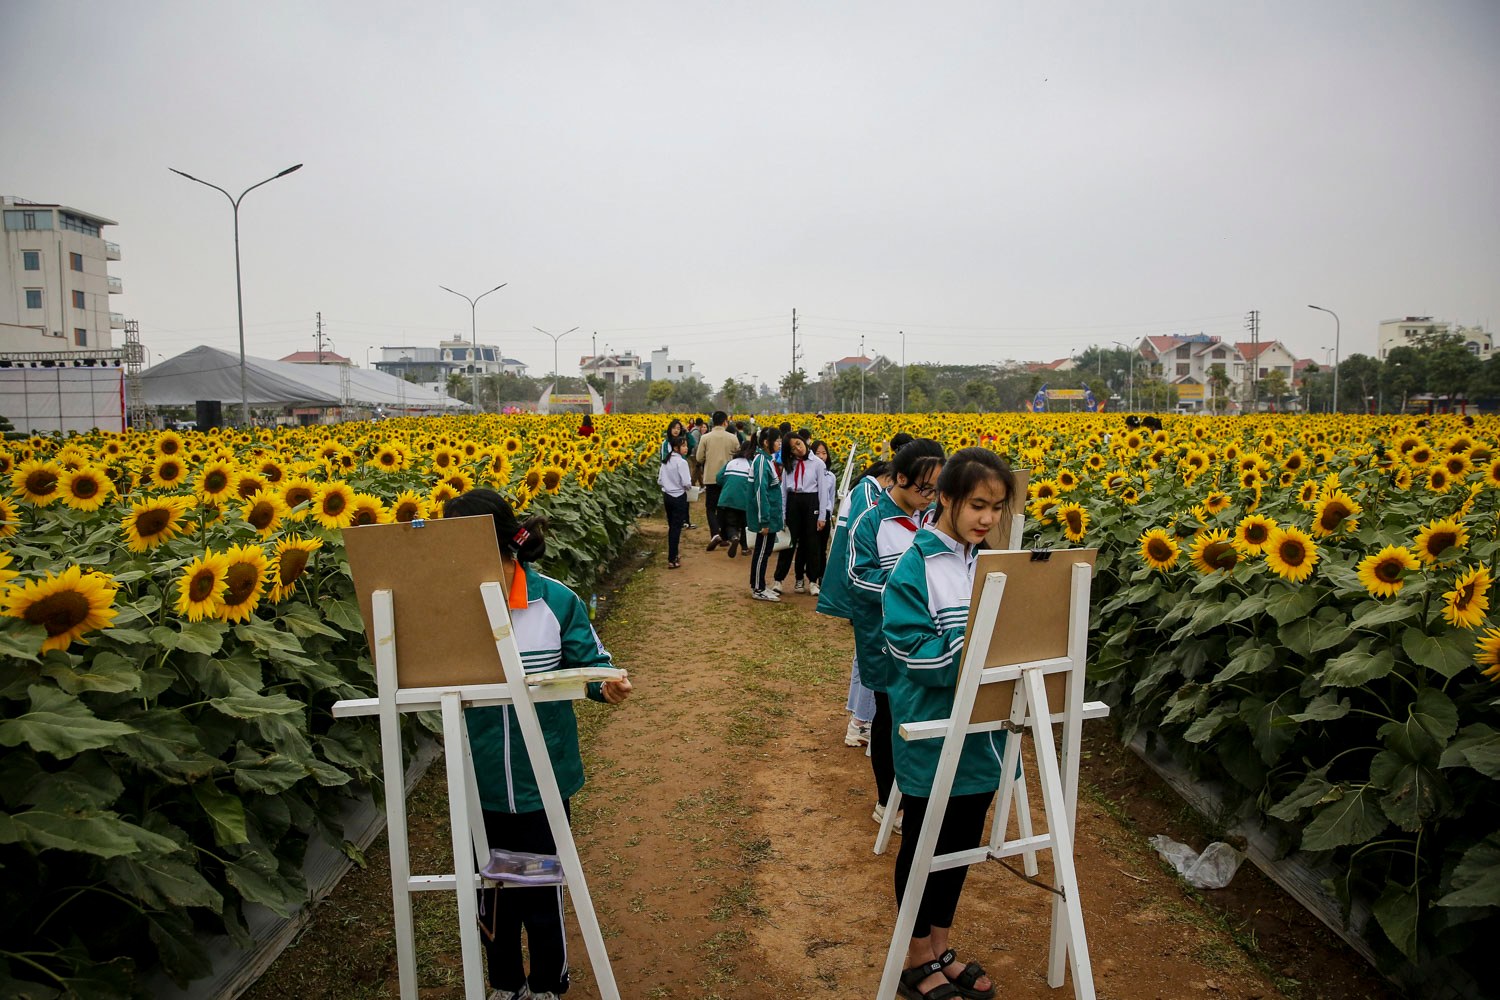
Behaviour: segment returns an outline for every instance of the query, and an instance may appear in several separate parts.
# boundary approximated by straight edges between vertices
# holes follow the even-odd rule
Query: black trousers
[[[563,895],[561,886],[533,886],[483,889],[479,894],[479,915],[488,961],[490,987],[515,992],[527,983],[533,992],[565,993],[569,986],[568,963],[563,918]],[[484,810],[483,817],[490,847],[544,854],[557,853],[545,811],[507,813]],[[532,971],[528,978],[522,960],[521,936],[524,927]],[[570,818],[570,802],[564,799],[564,807]]]
[[[704,501],[706,516],[710,537],[724,537],[721,533],[721,519],[718,508],[718,501],[722,487],[718,484],[703,486]]]
[[[818,495],[814,493],[787,492],[786,522],[793,541],[793,548],[783,550],[779,553],[774,577],[778,581],[784,580],[795,562],[796,576],[816,581],[821,579],[822,571],[821,564],[813,565],[817,540],[817,525]]]
[[[731,507],[716,507],[716,514],[719,521],[719,535],[726,543],[737,542],[741,546],[745,546],[744,535],[746,517],[744,511]]]
[[[941,825],[935,850],[936,856],[979,846],[984,841],[986,815],[994,795],[993,791],[950,797]],[[920,901],[916,923],[912,933],[913,938],[926,938],[934,927],[951,929],[968,868],[960,867],[930,873]],[[929,799],[903,795],[903,836],[895,867],[895,891],[898,908],[903,901]]]
[[[882,807],[886,804],[895,779],[895,771],[893,757],[893,728],[890,702],[887,693],[875,690],[875,714],[871,721],[870,742],[870,760],[877,787],[877,800]],[[906,801],[903,793],[903,809]],[[907,820],[903,820],[904,831]]]
[[[758,592],[766,588],[766,572],[775,541],[775,533],[756,533],[750,566],[750,585],[752,592]]]
[[[669,494],[663,493],[664,505],[668,526],[668,558],[670,562],[678,562],[680,541],[683,528],[688,522],[689,506],[685,495],[675,497]]]

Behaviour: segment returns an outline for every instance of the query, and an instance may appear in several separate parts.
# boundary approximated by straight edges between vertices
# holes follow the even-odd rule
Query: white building
[[[121,280],[108,274],[106,262],[120,259],[119,245],[103,240],[101,228],[117,224],[107,218],[58,204],[35,203],[11,195],[0,197],[4,251],[0,266],[0,350],[12,352],[76,350],[106,350],[112,347],[112,329],[124,329],[125,317],[112,309],[110,296],[123,292]]]
[[[1144,337],[1138,349],[1148,371],[1177,388],[1180,409],[1194,412],[1210,408],[1210,402],[1214,391],[1210,381],[1215,366],[1222,364],[1225,375],[1233,382],[1240,381],[1246,368],[1245,360],[1237,347],[1223,342],[1220,338],[1204,334],[1191,335],[1165,335]]]
[[[527,366],[518,360],[504,357],[498,345],[476,344],[459,337],[441,341],[439,345],[440,360],[454,364],[452,370],[466,374],[510,374],[524,376]]]
[[[1397,347],[1417,347],[1423,341],[1433,337],[1451,333],[1460,336],[1468,350],[1482,360],[1489,358],[1493,350],[1493,336],[1481,327],[1454,326],[1446,321],[1435,321],[1429,316],[1407,316],[1407,317],[1382,321],[1379,327],[1378,346],[1378,356],[1381,361],[1385,360],[1389,351]]]
[[[597,375],[609,386],[622,387],[632,382],[646,378],[646,373],[639,356],[631,350],[623,353],[581,357],[579,365],[580,374],[585,377]]]
[[[651,380],[659,379],[674,382],[697,377],[692,361],[671,358],[669,348],[665,346],[652,352],[646,377]]]

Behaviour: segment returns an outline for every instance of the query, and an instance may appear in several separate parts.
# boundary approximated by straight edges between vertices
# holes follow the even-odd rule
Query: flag
[[[1095,397],[1090,387],[1086,387],[1084,400],[1086,411],[1092,413],[1097,412],[1099,408]]]
[[[1032,401],[1031,408],[1033,412],[1045,412],[1047,401],[1047,386],[1045,383],[1039,388]]]

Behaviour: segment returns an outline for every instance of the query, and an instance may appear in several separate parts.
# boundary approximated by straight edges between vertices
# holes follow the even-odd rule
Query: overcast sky
[[[600,350],[670,348],[714,382],[746,373],[773,384],[791,366],[791,309],[798,308],[808,371],[860,348],[898,358],[904,329],[907,361],[1050,360],[1095,344],[1185,330],[1242,339],[1245,312],[1260,309],[1263,336],[1322,360],[1334,323],[1307,303],[1332,307],[1343,319],[1342,353],[1373,352],[1379,320],[1413,313],[1493,328],[1500,305],[1500,3],[1471,2],[1101,3],[504,3],[102,3],[2,1],[0,72],[10,110],[0,150],[0,192],[112,217],[125,291],[112,306],[137,321],[152,354],[236,344],[231,215],[225,197],[167,172],[171,165],[237,192],[299,161],[304,169],[250,194],[240,212],[248,351],[269,358],[312,346],[316,311],[338,351],[364,364],[367,349],[469,334],[469,307],[438,284],[472,294],[509,282],[478,305],[479,335],[542,374],[552,368],[552,342],[531,328],[582,329],[562,341],[562,370],[574,372],[596,329]]]

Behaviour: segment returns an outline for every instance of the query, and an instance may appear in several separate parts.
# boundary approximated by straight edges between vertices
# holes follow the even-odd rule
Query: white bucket
[[[701,488],[697,486],[690,486],[687,491],[686,498],[689,503],[696,503],[700,499],[701,493]]]

